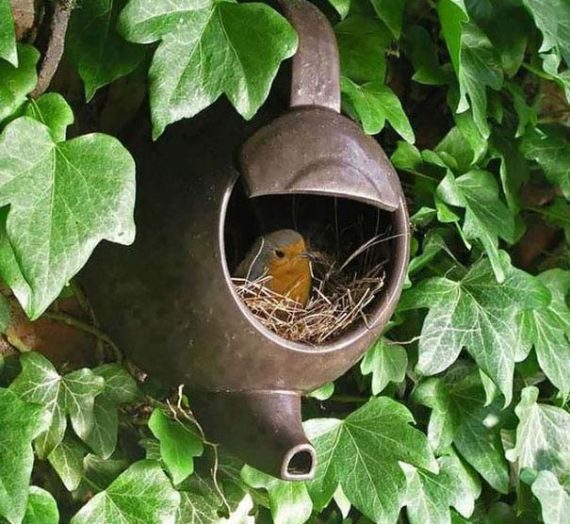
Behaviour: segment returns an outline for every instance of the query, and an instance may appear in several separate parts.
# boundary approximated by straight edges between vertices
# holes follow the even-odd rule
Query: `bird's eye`
[[[277,258],[283,258],[285,257],[285,253],[281,250],[277,249],[274,253]]]

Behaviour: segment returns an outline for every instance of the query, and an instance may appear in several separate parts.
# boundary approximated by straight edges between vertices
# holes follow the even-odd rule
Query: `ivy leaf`
[[[391,343],[384,338],[380,338],[368,351],[361,362],[360,369],[363,375],[372,374],[372,394],[377,395],[387,386],[389,382],[399,383],[404,380],[408,361],[406,351],[402,346]]]
[[[563,524],[567,523],[570,512],[570,495],[559,482],[556,476],[551,471],[540,471],[536,479],[531,486],[532,493],[536,496],[541,505],[542,511],[542,518],[545,524]]]
[[[180,505],[176,514],[176,524],[214,524],[221,521],[218,512],[220,507],[217,500],[207,496],[198,493],[185,491],[180,491]]]
[[[428,440],[436,453],[443,453],[453,444],[468,463],[496,490],[502,493],[507,493],[509,489],[509,472],[501,442],[499,424],[506,415],[497,401],[490,405],[485,405],[485,392],[478,372],[464,366],[457,365],[440,378],[432,378],[421,382],[414,392],[414,401],[432,408],[428,426]],[[491,425],[488,421],[495,421]]]
[[[28,502],[25,515],[22,524],[59,524],[59,513],[56,502],[51,494],[43,489],[35,486],[30,486],[29,493]]]
[[[384,126],[386,119],[395,130],[407,141],[412,144],[415,140],[414,133],[398,98],[389,87],[385,86],[382,82],[371,82],[361,85],[356,84],[346,77],[341,77],[341,91],[363,125],[366,134],[378,134]]]
[[[0,59],[3,59],[9,62],[13,67],[18,67],[18,57],[16,45],[16,41],[14,24],[10,0],[0,0]]]
[[[541,213],[548,223],[563,229],[565,234],[566,242],[570,244],[570,204],[565,200],[561,198],[555,198],[555,200],[549,205],[542,208]]]
[[[0,137],[0,206],[10,205],[6,226],[8,236],[21,272],[31,289],[31,295],[22,288],[12,286],[13,281],[8,281],[26,312],[33,319],[37,318],[58,295],[63,287],[82,267],[99,241],[105,239],[124,244],[130,244],[134,238],[133,208],[135,187],[133,158],[115,138],[100,134],[85,135],[65,142],[55,143],[48,127],[28,117],[22,117],[10,123]]]
[[[85,440],[92,450],[103,458],[110,457],[116,446],[118,430],[118,421],[117,406],[124,403],[133,402],[137,397],[138,392],[135,380],[124,368],[116,364],[107,364],[94,369],[94,373],[98,375],[104,379],[104,390],[95,398],[94,411],[95,423]]]
[[[491,134],[487,122],[487,97],[486,90],[487,86],[495,90],[500,90],[503,82],[502,66],[492,44],[484,33],[473,24],[465,24],[462,29],[461,44],[461,64],[458,76],[460,91],[460,97],[457,112],[461,113],[471,107],[473,114],[473,119],[478,130],[485,139]]]
[[[466,239],[476,239],[482,244],[489,258],[498,281],[502,282],[505,278],[506,267],[499,254],[498,243],[498,237],[510,242],[514,241],[515,233],[515,226],[513,214],[499,198],[499,188],[492,174],[481,170],[474,170],[456,178],[449,172],[437,188],[437,195],[446,203],[453,206],[465,208],[465,216],[463,230]]]
[[[545,53],[553,49],[563,56],[567,63],[570,63],[570,14],[567,3],[563,0],[523,0],[523,4],[528,10],[534,19],[536,25],[543,35],[543,41],[538,53]]]
[[[88,454],[83,460],[84,477],[88,479],[88,483],[91,488],[94,486],[100,491],[105,489],[129,466],[129,462],[123,458],[117,458],[105,459],[93,454]]]
[[[451,520],[451,507],[455,507],[461,515],[467,518],[473,513],[475,500],[480,496],[481,487],[476,477],[468,472],[456,456],[447,456],[438,458],[439,474],[424,471],[405,464],[401,465],[408,481],[407,496],[407,514],[410,524],[449,524]]]
[[[351,0],[329,0],[330,4],[333,6],[340,16],[342,20],[343,19],[347,16],[350,9],[351,4]]]
[[[568,167],[570,164],[570,149],[568,140],[565,131],[559,128],[553,127],[546,127],[533,129],[523,137],[520,147],[522,152],[527,159],[536,161],[543,170],[548,180],[553,184],[558,185],[561,189],[565,197],[570,200],[570,171]]]
[[[446,83],[448,76],[440,66],[437,55],[437,51],[428,31],[423,27],[419,25],[412,25],[407,27],[404,36],[404,41],[406,52],[414,68],[415,72],[412,78],[417,82],[429,85],[442,85]]]
[[[176,512],[180,502],[180,496],[172,487],[168,478],[155,461],[143,460],[133,464],[123,473],[105,490],[95,495],[71,520],[71,524],[107,524],[113,522],[154,522],[166,524],[174,524]]]
[[[239,4],[235,2],[206,0],[202,1],[174,0],[167,3],[158,3],[153,0],[130,0],[120,16],[120,26],[124,35],[131,41],[141,43],[161,42],[155,53],[149,72],[151,111],[155,139],[159,136],[167,125],[180,119],[192,117],[224,94],[244,118],[251,119],[268,95],[270,87],[281,61],[292,56],[296,50],[297,40],[295,32],[284,18],[268,6],[258,3]]]
[[[461,37],[463,24],[469,20],[469,17],[463,0],[439,0],[437,4],[437,10],[444,37],[450,56],[452,64],[458,77],[461,69],[461,49],[462,41]]]
[[[355,82],[362,83],[373,81],[379,81],[383,82],[386,70],[385,50],[390,46],[391,36],[388,30],[379,22],[369,17],[358,15],[353,15],[336,25],[334,29],[336,35],[340,59],[341,73]]]
[[[242,469],[241,476],[247,485],[257,489],[264,489],[268,491],[270,504],[271,513],[275,524],[302,524],[308,520],[312,512],[312,503],[305,483],[280,480],[263,473],[249,466],[246,466]]]
[[[66,135],[67,127],[73,123],[74,117],[72,110],[63,97],[58,93],[46,93],[36,100],[31,99],[25,108],[24,115],[33,118],[45,125],[49,128],[53,139],[56,142],[65,141]]]
[[[160,408],[156,408],[153,412],[149,420],[148,425],[152,433],[160,442],[160,451],[161,457],[172,476],[174,484],[178,484],[194,472],[194,457],[200,456],[203,452],[203,444],[199,436],[190,428],[185,424],[177,420],[170,419]]]
[[[66,37],[66,44],[69,55],[85,85],[85,95],[88,102],[98,89],[133,71],[143,59],[145,51],[144,47],[127,42],[116,32],[115,28],[119,14],[126,4],[126,0],[82,0],[81,4],[73,12]]]
[[[521,393],[521,401],[515,409],[519,422],[516,431],[516,446],[506,452],[507,459],[512,462],[516,462],[516,470],[520,471],[524,468],[531,468],[538,471],[547,470],[555,473],[566,474],[570,469],[570,414],[560,408],[537,402],[539,391],[536,387],[531,386],[523,389]]]
[[[570,289],[570,273],[559,269],[554,269],[543,273],[538,277],[551,292],[552,300],[548,306],[530,311],[526,311],[521,314],[521,339],[526,347],[534,346],[540,366],[551,383],[559,389],[565,398],[570,392],[570,309],[566,302],[566,297]]]
[[[68,434],[53,450],[48,456],[48,460],[60,478],[62,482],[68,491],[73,491],[79,487],[84,471],[83,461],[87,451],[85,447],[78,441]]]
[[[72,426],[76,434],[85,441],[95,424],[94,409],[94,399],[103,390],[104,380],[88,369],[83,369],[61,376],[47,359],[40,354],[31,352],[21,355],[22,371],[9,388],[27,402],[43,405],[49,415],[50,427],[35,440],[37,454],[41,458],[46,458],[58,445],[63,439],[67,425],[67,415],[69,414]]]
[[[12,391],[0,388],[0,421],[1,435],[0,458],[0,516],[4,517],[12,524],[19,524],[25,516],[28,499],[28,490],[34,459],[31,443],[33,439],[47,427],[47,420],[41,407],[30,404],[19,399]]]
[[[400,461],[434,472],[439,469],[425,437],[420,431],[411,427],[412,415],[404,406],[389,398],[379,397],[370,400],[362,407],[343,420],[331,419],[314,419],[306,422],[306,430],[317,451],[319,459],[315,479],[307,484],[317,512],[326,506],[333,496],[339,484],[349,501],[367,517],[379,523],[390,523],[395,521],[406,497],[406,478],[399,465]]]
[[[15,112],[26,100],[26,95],[34,89],[37,82],[36,65],[39,59],[39,52],[31,46],[23,44],[18,44],[17,48],[18,54],[18,67],[15,67],[8,62],[0,61],[0,77],[2,81],[0,84],[0,122]]]
[[[371,3],[377,15],[383,21],[393,34],[396,39],[400,38],[404,11],[407,0],[371,0]]]
[[[506,253],[500,253],[501,265],[508,267],[503,284],[496,283],[489,259],[484,259],[472,266],[461,280],[438,277],[426,279],[404,294],[399,306],[400,310],[428,307],[429,311],[424,321],[420,337],[417,370],[424,375],[434,375],[447,369],[458,357],[462,348],[466,348],[481,369],[493,380],[505,397],[505,403],[509,404],[511,400],[515,357],[519,334],[517,319],[518,311],[546,306],[550,300],[550,293],[536,278],[511,266]]]

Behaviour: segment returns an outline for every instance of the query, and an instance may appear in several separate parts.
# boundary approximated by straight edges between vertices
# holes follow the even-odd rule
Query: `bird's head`
[[[302,235],[293,230],[287,229],[282,229],[263,236],[263,248],[265,261],[270,273],[285,271],[299,267],[306,267],[311,257],[305,240]]]

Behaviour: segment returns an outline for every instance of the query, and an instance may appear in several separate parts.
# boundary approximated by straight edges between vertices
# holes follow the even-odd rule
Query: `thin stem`
[[[64,323],[94,336],[101,341],[109,346],[113,351],[118,362],[122,362],[123,358],[122,354],[114,342],[102,331],[98,328],[66,313],[58,312],[45,312],[44,317]]]

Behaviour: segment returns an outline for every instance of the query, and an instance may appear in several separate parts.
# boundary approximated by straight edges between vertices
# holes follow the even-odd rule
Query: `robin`
[[[310,260],[311,256],[307,249],[306,242],[302,235],[292,229],[282,229],[264,235],[258,238],[236,270],[235,276],[250,281],[254,281],[264,276],[270,277],[265,285],[269,289],[276,293],[289,298],[305,306],[308,302],[311,290],[311,273]]]

